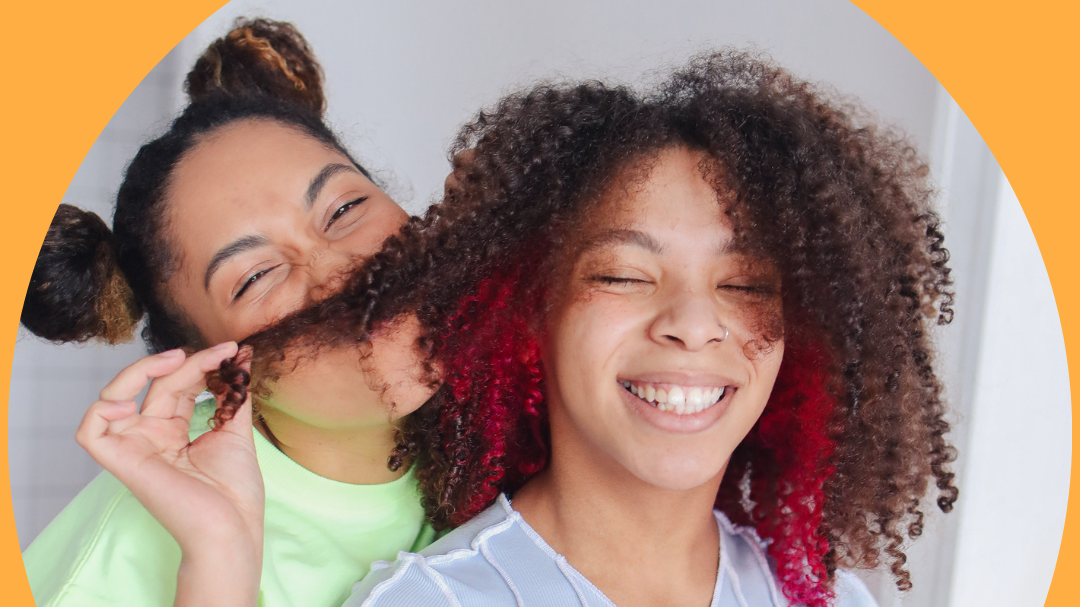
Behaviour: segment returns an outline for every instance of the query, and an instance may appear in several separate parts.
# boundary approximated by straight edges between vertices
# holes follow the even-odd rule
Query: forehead
[[[255,182],[271,180],[276,176],[286,177],[332,158],[345,159],[342,153],[298,128],[272,120],[248,119],[231,123],[201,136],[197,142],[181,159],[173,173],[170,185],[170,193],[175,195],[188,189],[202,186],[206,189],[236,182]]]
[[[194,221],[202,225],[207,217],[221,217],[231,213],[249,215],[271,211],[274,202],[300,200],[310,181],[328,163],[353,164],[343,153],[298,129],[275,121],[250,119],[232,123],[203,136],[180,161],[170,177],[167,195],[169,220],[182,224]]]
[[[674,240],[707,238],[712,241],[731,238],[731,226],[726,214],[727,202],[710,181],[716,170],[703,154],[683,148],[670,148],[650,157],[641,159],[621,171],[581,223],[586,242],[599,235],[628,230],[647,232],[653,239]],[[628,243],[627,238],[615,238],[617,242]],[[630,238],[630,245],[640,239]]]

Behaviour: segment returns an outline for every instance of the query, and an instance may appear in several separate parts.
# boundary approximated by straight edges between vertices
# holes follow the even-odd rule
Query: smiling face
[[[343,274],[363,258],[371,255],[406,222],[408,215],[337,150],[295,128],[268,120],[243,120],[218,129],[196,145],[177,166],[169,184],[167,233],[179,264],[167,283],[170,300],[198,331],[207,345],[241,339],[334,292]],[[419,382],[419,354],[411,348],[419,329],[406,322],[373,336],[369,361],[361,365],[358,351],[326,351],[276,382],[264,415],[283,414],[309,427],[345,429],[386,423],[388,412],[395,417],[409,413],[425,401],[431,390]]]
[[[783,353],[782,339],[764,340],[762,332],[780,313],[779,282],[768,263],[756,263],[733,250],[733,234],[713,189],[701,175],[700,155],[678,147],[660,153],[643,183],[633,188],[615,188],[589,215],[605,218],[586,227],[549,321],[544,358],[551,419],[552,449],[569,451],[597,465],[619,467],[652,486],[680,491],[720,477],[733,451],[760,416],[770,395]]]
[[[200,333],[208,344],[241,339],[290,313],[332,293],[340,276],[356,259],[373,254],[407,220],[407,214],[356,168],[343,153],[292,127],[266,120],[243,120],[211,133],[188,153],[173,172],[168,194],[169,212],[167,231],[180,263],[167,285],[172,301]]]

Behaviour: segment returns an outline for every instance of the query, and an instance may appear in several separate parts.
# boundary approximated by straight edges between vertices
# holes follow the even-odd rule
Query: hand
[[[245,402],[232,421],[189,442],[188,431],[196,396],[205,388],[205,375],[237,352],[237,344],[228,342],[186,357],[179,349],[146,357],[127,367],[101,391],[100,400],[91,405],[77,431],[76,440],[100,464],[120,480],[179,543],[184,556],[178,580],[177,604],[205,604],[210,597],[216,604],[256,604],[261,566],[265,493],[254,447],[250,402]],[[151,385],[140,409],[134,399],[149,380]]]

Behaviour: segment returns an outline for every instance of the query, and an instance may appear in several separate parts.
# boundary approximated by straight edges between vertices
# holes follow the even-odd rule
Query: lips
[[[624,389],[663,412],[670,412],[679,415],[693,415],[711,407],[723,399],[728,390],[727,386],[688,386],[666,383],[660,384],[636,381],[624,381],[620,383]]]

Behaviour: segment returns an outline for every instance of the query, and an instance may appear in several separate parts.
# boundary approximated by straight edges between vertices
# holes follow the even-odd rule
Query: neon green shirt
[[[340,606],[350,594],[351,586],[365,575],[374,560],[393,560],[399,550],[419,550],[435,538],[430,526],[426,525],[412,473],[392,482],[378,485],[350,485],[318,476],[292,461],[256,431],[256,451],[266,490],[264,557],[259,603],[265,607],[298,606]],[[103,471],[48,525],[22,555],[37,607],[78,606],[172,606],[181,551],[174,539],[115,477]],[[199,402],[190,433],[193,438],[208,430],[206,423],[214,411],[214,400]]]

